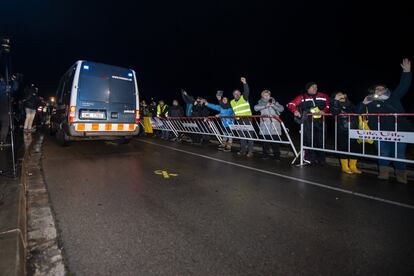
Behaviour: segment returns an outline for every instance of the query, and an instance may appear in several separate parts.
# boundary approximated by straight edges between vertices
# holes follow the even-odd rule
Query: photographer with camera
[[[197,97],[197,98],[194,102],[192,108],[192,117],[208,117],[210,113],[206,105],[204,104],[205,100],[201,97]],[[207,144],[209,140],[209,136],[202,134],[194,134],[192,138],[193,142],[197,144]],[[198,126],[199,125],[200,130],[204,127],[200,124],[199,120],[196,120]]]
[[[260,118],[260,133],[265,139],[270,140],[279,140],[278,136],[282,136],[281,123],[276,119],[270,117],[273,116],[278,116],[284,111],[284,107],[277,102],[272,96],[271,98],[271,93],[268,89],[261,92],[261,98],[258,102],[258,104],[254,106],[254,111],[260,111],[261,115],[269,116],[269,118]],[[280,158],[280,149],[278,143],[264,142],[263,145],[263,159],[268,159],[268,154],[269,156],[271,147],[273,151],[274,159],[279,160]]]
[[[402,73],[399,85],[392,91],[384,84],[376,84],[369,89],[369,94],[357,108],[357,113],[406,113],[402,103],[402,99],[406,94],[410,87],[412,79],[411,66],[410,60],[404,59],[401,64],[402,69]],[[368,116],[368,125],[370,130],[393,131],[399,131],[412,132],[414,129],[410,121],[405,117],[397,117],[398,129],[395,129],[395,116],[382,116],[380,119],[380,130],[378,127],[378,116]],[[388,157],[393,157],[402,159],[406,158],[407,143],[382,141],[380,142],[376,141],[375,143],[377,150],[380,149],[379,156]],[[407,180],[406,164],[403,162],[393,162],[394,164],[396,177],[398,182],[406,184]],[[390,160],[379,159],[379,172],[378,179],[388,180],[390,171]],[[397,156],[394,156],[395,143],[397,143]]]
[[[295,98],[287,105],[288,109],[294,114],[296,122],[303,123],[304,129],[303,137],[305,146],[312,146],[312,131],[313,133],[313,147],[322,148],[323,146],[323,115],[329,112],[329,99],[327,95],[318,91],[318,85],[314,82],[308,82],[305,87],[306,91]],[[304,158],[312,164],[324,165],[326,163],[324,151],[306,150]],[[308,115],[312,114],[312,116]]]

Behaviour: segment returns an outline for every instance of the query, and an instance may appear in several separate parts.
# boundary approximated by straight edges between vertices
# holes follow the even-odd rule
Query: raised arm
[[[246,78],[242,77],[241,76],[241,81],[243,84],[243,96],[246,101],[248,101],[250,92],[249,86],[248,86]]]
[[[411,84],[412,78],[411,68],[411,64],[410,60],[406,59],[404,59],[401,65],[401,66],[403,70],[401,77],[400,82],[396,89],[392,92],[392,97],[401,98],[405,96],[409,89]]]
[[[187,104],[194,103],[195,99],[192,96],[188,95],[188,93],[184,90],[182,88],[181,93],[182,97],[185,103]]]
[[[207,105],[206,106],[211,109],[218,111],[220,111],[220,109],[221,109],[219,105],[211,104],[212,103],[207,103]]]

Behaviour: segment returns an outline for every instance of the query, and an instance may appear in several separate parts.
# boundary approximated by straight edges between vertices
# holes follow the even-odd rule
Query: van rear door
[[[114,123],[135,123],[135,111],[137,106],[136,99],[136,91],[134,75],[132,70],[113,66],[89,62],[83,62],[81,68],[79,78],[77,103],[78,113],[77,111],[78,120],[83,121]]]

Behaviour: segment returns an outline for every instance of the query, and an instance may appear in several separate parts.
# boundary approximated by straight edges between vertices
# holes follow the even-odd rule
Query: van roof
[[[117,66],[108,64],[97,62],[85,60],[79,60],[73,65],[75,65],[83,63],[87,63],[94,64],[99,66],[100,65],[111,67],[117,68],[130,70],[134,72],[135,74],[135,70],[131,69],[132,68]]]

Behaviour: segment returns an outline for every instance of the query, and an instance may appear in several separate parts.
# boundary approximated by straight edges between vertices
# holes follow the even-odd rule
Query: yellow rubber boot
[[[341,167],[342,167],[342,171],[348,174],[352,174],[353,173],[349,167],[348,164],[348,159],[340,159]]]
[[[362,173],[357,167],[357,160],[355,159],[350,159],[349,162],[349,167],[352,172],[357,174],[361,174]]]

